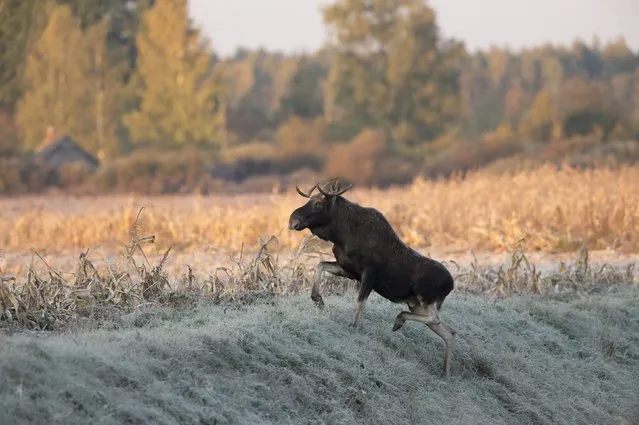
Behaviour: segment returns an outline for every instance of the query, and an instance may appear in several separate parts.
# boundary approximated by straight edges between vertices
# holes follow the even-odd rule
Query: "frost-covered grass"
[[[199,304],[189,309],[141,308],[103,329],[77,329],[60,333],[20,333],[0,337],[0,424],[489,424],[619,424],[639,402],[639,292],[636,287],[622,287],[608,293],[571,301],[544,300],[522,297],[491,301],[470,294],[452,293],[443,305],[442,316],[458,333],[451,379],[442,379],[443,343],[429,328],[411,321],[396,333],[391,332],[394,318],[404,306],[394,305],[373,293],[364,311],[360,328],[350,328],[354,312],[354,293],[325,297],[326,309],[316,310],[307,294],[273,298],[248,306]]]

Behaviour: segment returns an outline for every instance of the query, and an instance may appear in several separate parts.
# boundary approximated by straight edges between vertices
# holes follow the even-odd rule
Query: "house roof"
[[[85,150],[69,136],[61,136],[63,137],[42,144],[37,150],[35,154],[36,158],[42,158],[46,160],[50,159],[53,155],[70,151],[75,151],[81,155],[85,160],[95,166],[99,165],[99,161],[92,155]]]

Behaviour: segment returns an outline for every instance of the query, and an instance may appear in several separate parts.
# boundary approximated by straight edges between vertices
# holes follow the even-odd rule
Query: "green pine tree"
[[[124,116],[123,120],[134,142],[167,145],[193,143],[221,144],[224,139],[224,110],[220,83],[213,68],[211,49],[200,36],[199,32],[190,28],[185,0],[159,0],[145,13],[141,31],[137,38],[138,51],[136,81],[139,87],[140,103],[139,108]]]
[[[86,76],[89,68],[88,57],[83,54],[83,36],[79,23],[73,16],[69,6],[58,6],[52,12],[47,26],[27,58],[25,74],[25,93],[18,106],[17,119],[23,135],[23,147],[30,149],[36,148],[44,138],[47,126],[54,127],[57,134],[64,133],[76,138],[82,143],[90,137],[91,129],[85,113],[90,106],[90,100],[87,94]]]
[[[86,149],[95,154],[103,153],[109,157],[116,153],[118,144],[115,138],[115,128],[120,111],[121,102],[118,97],[122,73],[116,68],[111,67],[106,58],[106,33],[108,25],[104,20],[83,32],[78,19],[74,17],[69,6],[57,6],[52,10],[48,24],[27,58],[25,74],[25,93],[18,106],[17,118],[23,137],[23,148],[35,149],[44,139],[47,127],[52,127],[57,135],[68,135],[75,139]]]
[[[458,117],[460,102],[456,62],[462,52],[458,43],[443,43],[439,36],[434,12],[424,0],[339,0],[324,10],[324,21],[334,35],[335,56],[329,77],[327,95],[331,98],[329,112],[331,119],[349,123],[350,130],[357,134],[363,127],[380,128],[388,139],[410,144],[433,138],[440,134],[448,124]]]
[[[23,93],[23,78],[27,54],[43,29],[46,25],[46,13],[50,3],[43,0],[0,0],[0,109],[8,112],[13,113],[19,100]]]

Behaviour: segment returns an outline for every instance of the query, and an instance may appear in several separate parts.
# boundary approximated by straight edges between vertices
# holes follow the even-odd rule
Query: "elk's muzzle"
[[[291,216],[289,220],[289,223],[288,228],[291,230],[301,230],[302,228],[302,224],[300,220]]]
[[[299,214],[296,214],[297,211],[294,211],[289,218],[289,222],[288,227],[290,230],[294,230],[298,231],[303,229],[305,227],[303,223],[303,221]]]

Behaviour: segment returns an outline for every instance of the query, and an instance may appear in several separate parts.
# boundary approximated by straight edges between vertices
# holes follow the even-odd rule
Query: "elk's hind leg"
[[[446,377],[450,377],[450,364],[452,360],[452,355],[455,339],[455,331],[440,320],[436,303],[426,304],[420,301],[417,305],[409,305],[410,312],[406,311],[402,311],[396,318],[393,331],[395,331],[402,327],[407,320],[411,320],[421,322],[425,324],[443,340],[445,344],[444,373]]]

